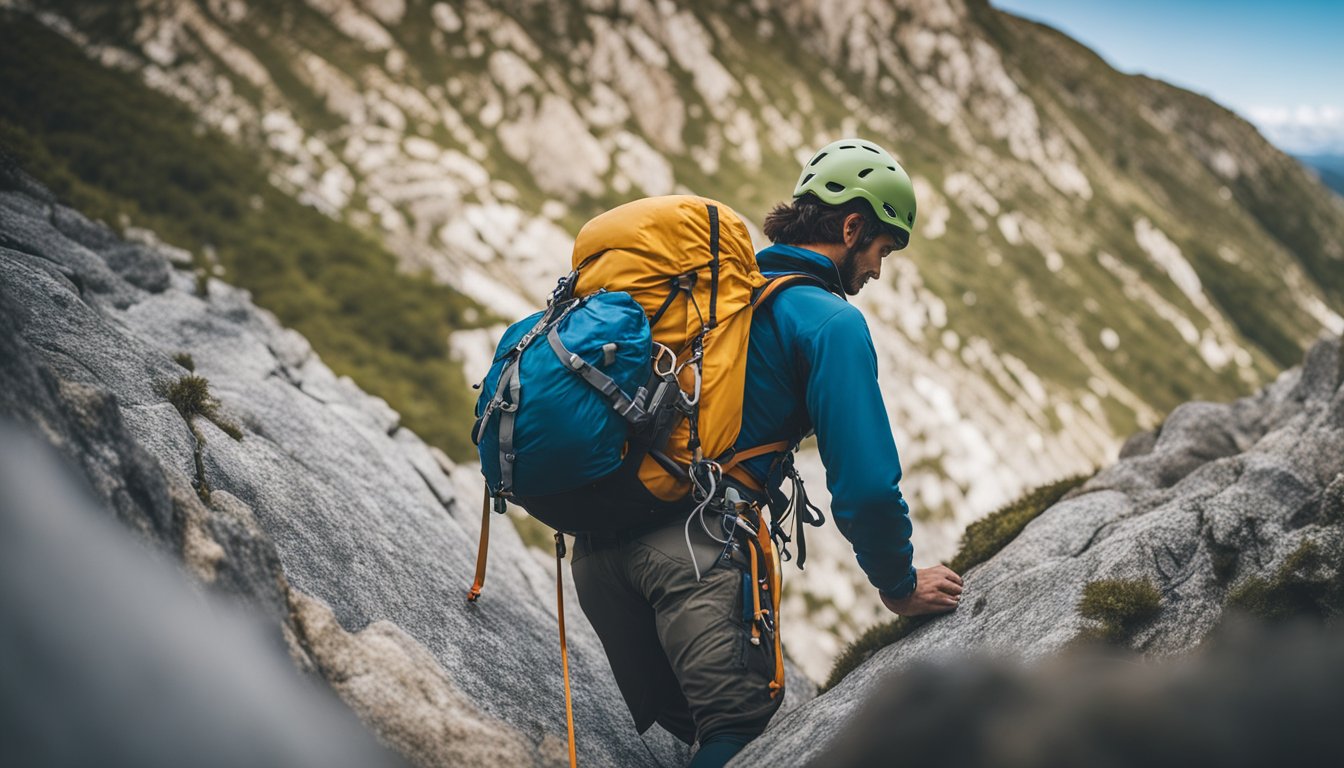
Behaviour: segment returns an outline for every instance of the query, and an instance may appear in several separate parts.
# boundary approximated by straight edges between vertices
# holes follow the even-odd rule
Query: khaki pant
[[[687,547],[682,519],[646,533],[626,536],[579,536],[574,546],[572,568],[581,607],[601,639],[618,684],[641,734],[655,722],[688,744],[720,732],[754,736],[762,732],[783,700],[783,692],[772,698],[769,687],[775,670],[773,641],[763,635],[758,646],[751,643],[750,607],[744,617],[744,595],[749,607],[749,561],[744,550],[735,547],[725,553],[723,544],[712,541],[694,520],[691,526],[691,540],[703,578],[697,584]],[[722,538],[716,522],[710,529]]]

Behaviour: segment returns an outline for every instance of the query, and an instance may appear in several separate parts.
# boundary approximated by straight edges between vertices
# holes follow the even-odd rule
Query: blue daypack
[[[563,304],[557,303],[510,326],[502,338],[476,404],[477,422],[473,432],[490,494],[523,498],[552,495],[599,480],[616,470],[621,464],[628,437],[630,415],[641,415],[651,374],[652,337],[645,309],[626,292],[601,291]]]

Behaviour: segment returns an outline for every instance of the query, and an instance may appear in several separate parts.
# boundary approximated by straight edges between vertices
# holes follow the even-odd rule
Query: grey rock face
[[[1056,652],[1092,625],[1077,612],[1084,586],[1098,580],[1145,580],[1162,595],[1159,614],[1128,637],[1129,646],[1158,658],[1193,649],[1222,620],[1227,595],[1251,578],[1272,579],[1296,551],[1320,552],[1313,580],[1335,582],[1344,563],[1344,524],[1339,501],[1344,483],[1344,387],[1340,339],[1317,342],[1301,367],[1287,372],[1258,395],[1227,404],[1189,403],[1174,410],[1154,438],[1136,438],[1126,456],[1041,515],[996,556],[966,573],[962,607],[874,655],[833,690],[781,718],[733,764],[803,763],[830,755],[837,723],[849,722],[882,678],[923,662],[973,650],[1033,660]]]
[[[11,179],[0,200],[0,412],[52,443],[89,478],[101,503],[144,537],[180,559],[211,590],[244,598],[272,621],[299,667],[322,676],[381,738],[420,765],[546,765],[567,763],[552,561],[539,560],[500,517],[492,527],[489,574],[482,600],[471,606],[464,599],[472,578],[480,518],[471,478],[399,425],[397,412],[324,366],[304,339],[252,304],[246,292],[212,280],[206,298],[195,296],[193,274],[171,270],[172,258],[151,244],[127,244],[75,212],[18,190],[22,179]],[[579,755],[586,765],[638,766],[677,763],[687,750],[658,728],[640,740],[566,575],[567,624]],[[167,399],[168,388],[189,373],[172,358],[189,353],[224,418],[241,427],[237,440],[204,415],[187,420]],[[811,686],[795,674],[788,706],[811,694]]]
[[[901,764],[999,768],[1071,768],[1100,765],[1182,768],[1193,765],[1247,768],[1275,765],[1334,764],[1344,749],[1344,735],[1337,726],[1339,712],[1344,710],[1344,690],[1338,683],[1344,673],[1344,628],[1303,625],[1268,627],[1234,623],[1219,629],[1199,653],[1148,663],[1094,653],[1070,654],[1029,666],[973,656],[943,663],[922,662],[891,673],[853,721],[844,723],[833,748],[809,764],[822,768],[862,768],[892,764],[891,755],[899,753]]]
[[[383,748],[329,692],[303,678],[288,660],[270,624],[224,600],[208,597],[193,589],[170,558],[138,541],[77,487],[83,482],[60,463],[50,447],[20,434],[9,421],[0,424],[0,610],[5,618],[0,637],[0,702],[6,737],[0,745],[0,763],[17,766],[90,765],[149,768],[259,766],[366,767],[405,765],[396,755]],[[117,451],[117,441],[101,441],[102,448]]]

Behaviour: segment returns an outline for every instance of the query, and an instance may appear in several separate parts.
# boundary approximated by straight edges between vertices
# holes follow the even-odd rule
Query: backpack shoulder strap
[[[790,287],[800,285],[813,285],[829,292],[829,288],[819,279],[809,274],[803,273],[788,273],[768,279],[767,283],[754,294],[751,302],[752,306],[758,310],[766,308],[780,292]]]

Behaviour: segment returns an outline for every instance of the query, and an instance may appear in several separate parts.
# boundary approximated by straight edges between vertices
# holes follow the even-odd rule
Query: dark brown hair
[[[780,203],[766,216],[763,226],[763,233],[774,243],[792,245],[834,243],[844,243],[843,224],[849,215],[855,213],[862,215],[864,223],[857,246],[861,248],[866,247],[883,232],[890,229],[876,218],[869,203],[860,197],[835,206],[828,205],[809,193],[788,203]]]

